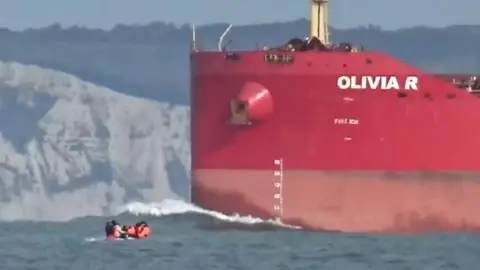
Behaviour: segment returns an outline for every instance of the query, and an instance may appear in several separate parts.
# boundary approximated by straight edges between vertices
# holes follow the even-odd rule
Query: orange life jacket
[[[134,226],[128,226],[127,231],[127,235],[130,237],[136,237],[137,235],[137,234],[136,230]]]
[[[148,237],[150,233],[150,229],[149,227],[142,224],[138,227],[137,228],[137,237],[141,239],[146,238]]]

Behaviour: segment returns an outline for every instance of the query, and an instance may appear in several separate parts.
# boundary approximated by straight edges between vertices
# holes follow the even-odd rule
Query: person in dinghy
[[[151,229],[145,221],[141,221],[133,225],[127,225],[121,226],[116,220],[112,220],[107,222],[105,226],[105,232],[107,240],[124,239],[129,238],[140,239],[144,239],[149,237]]]

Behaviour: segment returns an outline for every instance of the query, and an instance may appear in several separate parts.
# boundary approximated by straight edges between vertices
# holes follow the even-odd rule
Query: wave
[[[237,214],[232,215],[228,215],[218,212],[204,209],[191,203],[179,200],[167,199],[159,203],[147,203],[135,202],[129,203],[117,210],[117,216],[125,213],[137,215],[144,215],[160,217],[166,216],[185,215],[192,214],[195,216],[203,216],[210,217],[216,220],[228,223],[251,226],[252,225],[267,225],[273,228],[294,229],[300,229],[300,227],[288,225],[276,220],[265,220],[257,217],[249,216],[241,216]]]
[[[228,215],[218,212],[204,209],[191,203],[180,200],[167,199],[158,203],[154,202],[150,203],[134,202],[129,203],[117,209],[115,217],[120,217],[125,215],[148,216],[160,217],[166,220],[170,220],[174,222],[193,221],[197,228],[208,230],[223,230],[228,229],[254,231],[283,230],[294,230],[301,229],[301,227],[285,224],[277,220],[265,220],[257,217],[249,216],[241,216],[237,214],[232,215]],[[84,240],[91,242],[100,240],[100,238],[94,237],[89,237]],[[105,240],[102,236],[101,240]]]

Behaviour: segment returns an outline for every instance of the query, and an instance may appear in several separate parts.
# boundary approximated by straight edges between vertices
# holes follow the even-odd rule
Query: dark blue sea
[[[214,212],[206,211],[180,201],[169,200],[158,204],[133,203],[124,207],[115,219],[122,223],[133,223],[142,219],[148,222],[152,229],[152,236],[145,240],[104,241],[103,230],[106,217],[87,217],[61,223],[33,222],[20,222],[0,223],[0,269],[39,270],[72,269],[87,270],[123,269],[148,270],[186,270],[245,269],[266,270],[273,269],[352,270],[373,269],[377,270],[410,269],[414,270],[467,269],[476,270],[480,269],[480,237],[476,235],[460,234],[441,234],[401,236],[308,232],[274,223],[248,217],[227,216]]]

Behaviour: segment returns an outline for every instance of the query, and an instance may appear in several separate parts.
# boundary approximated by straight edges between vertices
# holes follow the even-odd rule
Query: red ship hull
[[[256,216],[268,219],[278,218],[285,223],[309,229],[351,232],[391,232],[395,233],[473,231],[480,230],[480,217],[477,213],[477,206],[480,202],[480,100],[474,95],[458,88],[446,80],[428,74],[381,53],[356,53],[316,52],[283,53],[273,58],[282,61],[271,63],[269,53],[257,51],[228,54],[221,52],[193,52],[191,65],[192,79],[192,201],[202,207],[222,212]]]

